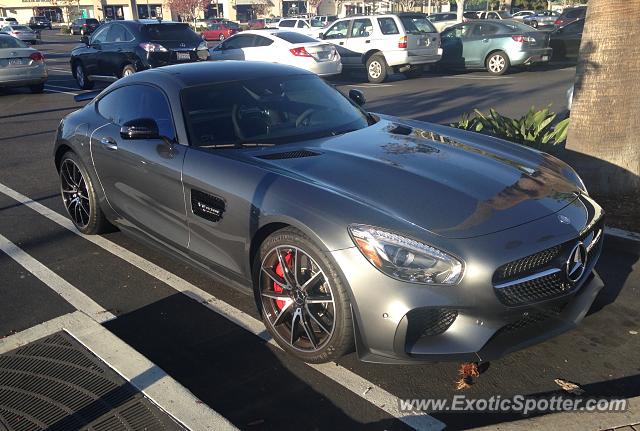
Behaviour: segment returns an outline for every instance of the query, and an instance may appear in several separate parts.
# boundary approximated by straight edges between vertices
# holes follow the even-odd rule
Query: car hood
[[[339,193],[438,235],[450,238],[466,238],[489,234],[535,220],[557,212],[575,200],[580,192],[577,175],[570,167],[552,156],[501,140],[475,133],[419,122],[399,122],[382,119],[378,123],[367,128],[330,138],[305,143],[303,157],[270,158],[263,161],[304,180]]]

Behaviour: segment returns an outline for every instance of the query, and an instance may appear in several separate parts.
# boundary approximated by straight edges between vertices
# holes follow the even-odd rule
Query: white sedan
[[[210,50],[209,60],[235,60],[260,61],[284,64],[298,67],[313,72],[320,76],[329,76],[341,73],[342,69],[341,59],[334,45],[320,41],[300,33],[288,31],[264,29],[244,31],[234,35]]]

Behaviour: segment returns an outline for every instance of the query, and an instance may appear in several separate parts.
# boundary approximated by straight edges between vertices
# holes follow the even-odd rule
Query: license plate
[[[541,59],[543,61],[549,61],[549,56],[547,55],[543,55]]]
[[[177,52],[177,60],[190,60],[190,54],[187,52]]]
[[[19,58],[13,58],[8,60],[8,66],[20,66],[24,64],[23,59]]]

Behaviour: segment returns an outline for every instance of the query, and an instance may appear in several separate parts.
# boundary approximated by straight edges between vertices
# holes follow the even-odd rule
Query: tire
[[[121,73],[121,77],[123,77],[131,75],[135,73],[136,73],[136,71],[135,66],[131,64],[128,64],[124,66]]]
[[[262,243],[254,260],[253,269],[254,290],[257,304],[266,328],[279,345],[289,354],[308,363],[322,363],[336,360],[353,349],[353,323],[348,293],[333,261],[308,237],[298,229],[287,227],[273,233]],[[295,261],[299,262],[296,278],[291,271]],[[287,275],[292,282],[289,286],[294,286],[291,290],[283,280]],[[294,326],[294,340],[291,344],[291,326]],[[307,281],[313,279],[312,284],[303,287]],[[280,263],[284,263],[288,270],[284,270]],[[282,259],[277,258],[279,252]]]
[[[80,35],[83,36],[85,35],[85,33],[84,29],[81,29],[80,31]]]
[[[86,75],[85,69],[79,61],[74,64],[74,76],[76,80],[79,87],[84,90],[89,90],[94,87],[95,83],[89,79]]]
[[[510,62],[508,57],[503,51],[499,51],[491,54],[487,57],[485,63],[487,71],[492,75],[497,76],[504,75],[509,71],[510,67]]]
[[[220,34],[219,39],[220,43],[221,42],[225,40],[225,38],[224,34]]]
[[[379,54],[374,54],[367,59],[366,65],[367,77],[369,82],[374,83],[381,83],[385,81],[388,75],[388,67],[385,59],[383,55]]]
[[[59,173],[63,203],[71,220],[75,226],[81,233],[90,235],[102,233],[108,231],[109,223],[99,205],[97,195],[91,178],[79,157],[73,151],[68,151],[62,157],[60,163],[60,171]]]
[[[30,91],[35,94],[43,93],[45,85],[43,82],[42,84],[34,85],[29,86]]]
[[[532,27],[537,29],[538,27],[538,22],[536,21],[532,21],[531,24]]]

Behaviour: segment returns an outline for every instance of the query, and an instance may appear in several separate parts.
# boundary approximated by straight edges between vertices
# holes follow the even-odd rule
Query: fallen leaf
[[[638,331],[632,330],[631,331],[630,329],[629,334],[633,335],[637,335],[638,333]]]
[[[559,385],[562,389],[569,393],[577,395],[582,395],[585,391],[577,384],[564,379],[554,379],[554,382]]]

